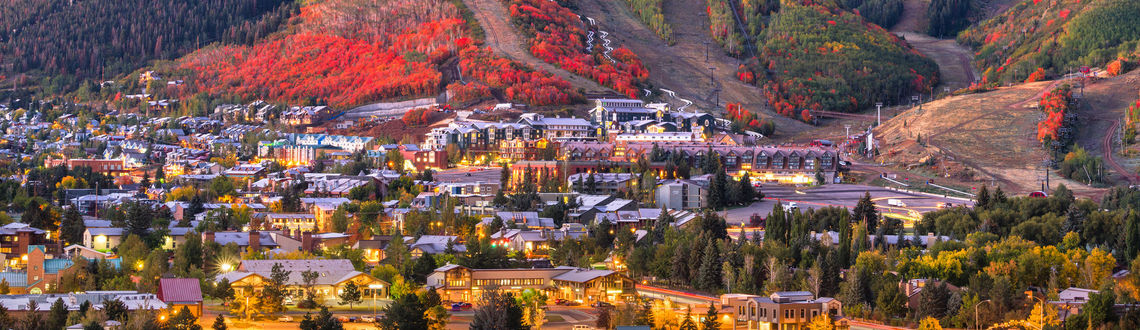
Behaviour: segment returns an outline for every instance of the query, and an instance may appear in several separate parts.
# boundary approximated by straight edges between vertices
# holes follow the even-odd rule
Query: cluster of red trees
[[[195,87],[214,95],[225,94],[238,96],[244,99],[263,98],[281,102],[326,104],[336,107],[349,107],[386,98],[431,95],[439,91],[442,78],[437,65],[455,55],[457,39],[462,37],[464,22],[450,4],[442,1],[435,5],[413,0],[392,0],[371,6],[348,0],[334,0],[303,7],[294,34],[268,38],[250,46],[226,46],[202,50],[186,58],[182,67],[196,71]]]
[[[1043,142],[1047,138],[1054,141],[1058,141],[1060,128],[1066,125],[1064,118],[1066,113],[1070,109],[1072,100],[1071,90],[1068,85],[1064,85],[1042,95],[1039,108],[1046,112],[1047,116],[1042,122],[1038,123],[1038,129],[1037,136],[1039,140]]]
[[[1033,73],[1029,75],[1025,81],[1027,83],[1035,82],[1040,81],[1045,79],[1045,72],[1043,68],[1037,68]]]
[[[623,47],[617,48],[611,52],[611,57],[618,63],[613,63],[604,57],[599,37],[594,40],[599,44],[592,48],[592,53],[584,53],[586,46],[586,33],[582,26],[582,20],[570,10],[553,1],[541,0],[510,0],[510,14],[513,20],[530,38],[530,52],[547,63],[554,64],[566,70],[581,76],[587,77],[630,97],[635,98],[639,92],[637,85],[644,83],[649,74],[638,57],[631,51]]]
[[[733,122],[733,127],[745,130],[749,130],[763,134],[770,135],[774,130],[774,123],[768,120],[760,119],[756,114],[741,107],[740,103],[728,103],[726,106],[726,117]]]
[[[582,99],[582,95],[572,89],[571,85],[564,80],[547,72],[534,70],[517,62],[496,56],[488,49],[472,46],[465,47],[460,53],[460,67],[465,77],[477,80],[481,84],[502,92],[506,98],[518,102],[539,106],[572,103]],[[467,88],[462,85],[451,84],[461,91],[449,88],[456,94]],[[491,89],[487,89],[488,96]]]
[[[414,109],[407,112],[403,115],[402,120],[406,125],[411,126],[420,126],[428,124],[432,122],[431,118],[434,110],[423,108],[419,109]]]
[[[1123,58],[1119,58],[1106,65],[1106,70],[1108,74],[1112,76],[1116,76],[1122,74],[1130,69],[1131,64],[1127,59]]]

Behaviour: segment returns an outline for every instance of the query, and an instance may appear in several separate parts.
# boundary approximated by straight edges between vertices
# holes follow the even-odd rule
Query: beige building
[[[217,275],[215,281],[228,280],[235,291],[235,297],[243,297],[249,290],[260,291],[271,276],[273,266],[278,263],[282,265],[285,271],[289,271],[289,277],[286,283],[286,292],[297,301],[304,296],[305,284],[303,280],[302,273],[306,271],[315,271],[319,273],[316,281],[313,285],[317,300],[321,302],[336,300],[338,296],[349,282],[353,282],[360,288],[362,297],[366,299],[374,297],[383,298],[387,297],[390,284],[365,273],[356,270],[348,259],[306,259],[302,260],[243,260],[233,271]]]
[[[623,301],[625,297],[635,295],[634,282],[630,278],[615,271],[587,269],[565,266],[550,268],[478,269],[473,269],[453,264],[449,264],[435,270],[427,279],[427,287],[436,288],[444,300],[454,301],[477,302],[485,290],[494,289],[515,293],[530,290],[544,291],[550,299],[562,299],[578,301],[587,304],[598,301],[613,302]]]
[[[774,293],[768,296],[762,296],[735,294],[722,296],[722,304],[726,307],[731,307],[735,316],[736,325],[740,328],[766,330],[789,330],[806,329],[813,318],[822,315],[828,316],[841,328],[845,326],[842,317],[842,303],[836,299],[828,297],[815,298],[811,292],[803,291],[786,291]]]

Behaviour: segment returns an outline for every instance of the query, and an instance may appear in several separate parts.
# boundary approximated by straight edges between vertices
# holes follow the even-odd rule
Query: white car
[[[797,203],[795,202],[789,202],[784,205],[784,209],[786,210],[790,210],[797,209],[798,207]]]
[[[285,315],[278,318],[277,321],[282,322],[293,322],[294,320],[291,316]]]

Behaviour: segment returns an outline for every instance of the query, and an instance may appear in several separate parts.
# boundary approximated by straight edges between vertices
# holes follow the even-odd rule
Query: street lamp
[[[974,307],[975,309],[975,329],[980,329],[980,325],[978,319],[978,307],[983,303],[990,302],[992,305],[992,301],[991,299],[987,299],[977,303]]]
[[[373,300],[373,315],[374,317],[377,313],[377,291],[383,289],[383,285],[381,284],[371,284],[367,287],[372,290]]]

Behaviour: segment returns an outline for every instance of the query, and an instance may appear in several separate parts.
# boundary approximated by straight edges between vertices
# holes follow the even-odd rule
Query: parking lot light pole
[[[367,287],[372,290],[373,300],[373,316],[374,318],[377,314],[377,292],[378,290],[382,290],[384,286],[381,284],[371,284]]]

